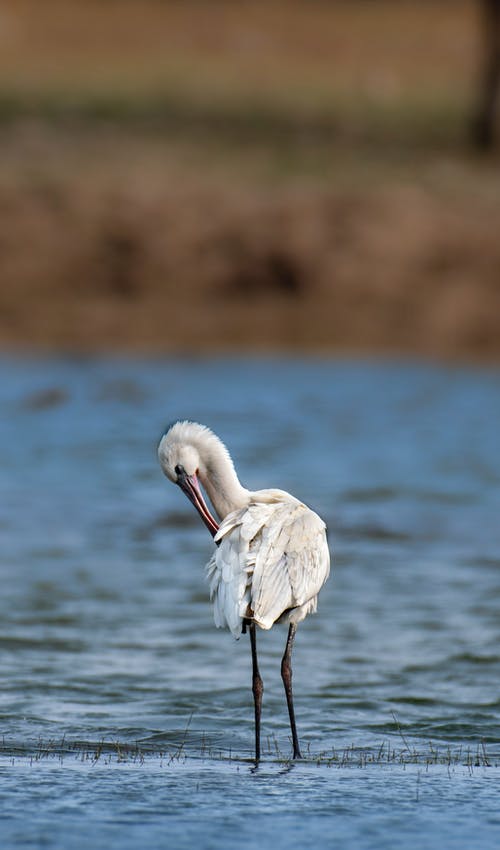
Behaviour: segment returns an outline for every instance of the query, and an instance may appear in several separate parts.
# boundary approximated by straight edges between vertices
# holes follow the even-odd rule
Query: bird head
[[[202,519],[213,536],[218,531],[218,524],[208,509],[200,487],[200,470],[203,479],[205,470],[203,458],[197,445],[201,433],[210,431],[197,423],[185,422],[176,422],[166,432],[159,443],[158,454],[161,467],[164,473],[171,481],[179,486],[198,511]]]

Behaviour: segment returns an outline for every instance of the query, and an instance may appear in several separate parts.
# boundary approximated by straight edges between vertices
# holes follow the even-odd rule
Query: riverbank
[[[500,177],[497,164],[449,151],[374,154],[317,144],[313,152],[301,143],[249,148],[199,145],[139,131],[122,135],[119,127],[57,129],[32,123],[13,126],[2,137],[0,173],[1,235],[0,346],[4,349],[161,352],[230,350],[401,353],[465,359],[498,359],[500,352]]]
[[[500,357],[500,173],[498,157],[479,158],[470,151],[470,127],[480,64],[476,2],[403,4],[388,0],[371,3],[254,3],[237,10],[226,0],[161,5],[153,0],[115,4],[55,0],[43,5],[24,0],[4,7],[0,20],[0,343],[3,350],[166,352],[269,351],[402,354],[497,361]]]

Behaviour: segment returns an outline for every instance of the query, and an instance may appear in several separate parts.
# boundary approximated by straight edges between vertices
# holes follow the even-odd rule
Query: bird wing
[[[251,605],[256,622],[263,628],[269,628],[286,610],[299,607],[316,597],[329,574],[330,560],[325,525],[318,515],[301,503],[293,499],[294,504],[287,501],[275,506],[271,520],[262,527],[257,545],[255,566],[252,578]]]
[[[262,523],[266,521],[272,510],[257,511],[254,504],[240,510],[232,512],[223,520],[214,539],[218,545],[207,567],[207,576],[210,583],[210,598],[214,605],[214,619],[217,627],[228,627],[236,638],[241,634],[242,621],[250,604],[252,574],[256,557],[250,552],[250,545],[260,530]]]
[[[248,507],[227,515],[214,538],[218,546],[207,568],[216,626],[228,626],[236,637],[240,635],[242,619],[251,611],[253,618],[262,628],[269,629],[285,611],[303,605],[316,596],[329,574],[329,555],[324,524],[320,517],[297,500],[282,491],[262,491],[254,494]]]

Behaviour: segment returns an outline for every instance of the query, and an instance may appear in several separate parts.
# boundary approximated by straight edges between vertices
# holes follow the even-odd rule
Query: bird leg
[[[293,759],[302,759],[296,727],[292,691],[292,674],[291,657],[294,639],[297,627],[295,623],[290,624],[285,650],[281,664],[281,674],[285,690],[288,708],[293,745]]]
[[[260,759],[260,727],[261,715],[262,697],[264,688],[262,679],[259,672],[257,655],[256,640],[256,627],[254,622],[250,620],[249,627],[252,657],[252,688],[254,700],[255,716],[255,762],[258,763]]]

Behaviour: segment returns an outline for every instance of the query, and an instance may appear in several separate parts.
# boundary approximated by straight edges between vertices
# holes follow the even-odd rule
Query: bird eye
[[[175,473],[179,476],[180,474],[181,476],[184,471],[184,467],[180,464],[177,464],[174,469]]]

